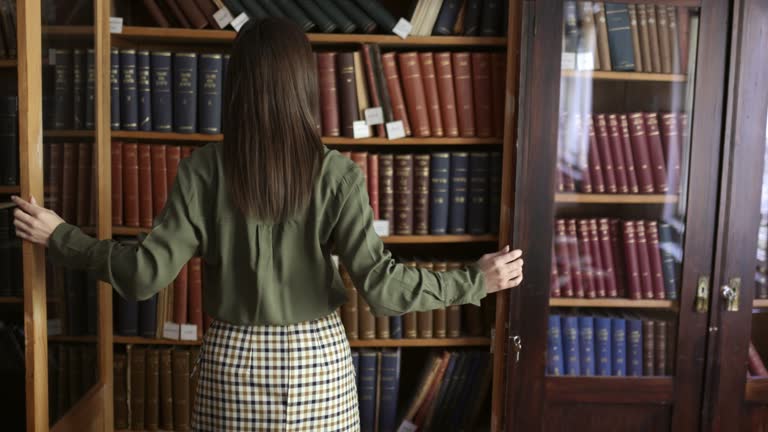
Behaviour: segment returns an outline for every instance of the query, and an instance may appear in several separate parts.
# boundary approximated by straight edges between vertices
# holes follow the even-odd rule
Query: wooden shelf
[[[550,307],[585,307],[608,308],[636,308],[659,309],[664,309],[677,310],[677,302],[670,300],[658,300],[646,299],[636,300],[621,298],[601,298],[597,299],[575,298],[550,298]]]
[[[768,299],[754,299],[753,302],[753,307],[756,308],[768,308]]]
[[[545,380],[546,393],[548,402],[605,403],[622,403],[651,404],[671,403],[674,399],[674,377],[547,377]]]
[[[589,79],[600,81],[634,81],[657,82],[686,82],[687,78],[686,75],[680,74],[642,73],[644,72],[625,72],[603,71],[585,71],[561,70],[561,77]]]
[[[17,64],[17,59],[0,59],[0,68],[16,68],[18,63]]]
[[[380,347],[452,347],[475,346],[490,346],[490,338],[484,337],[464,337],[462,338],[437,338],[415,339],[393,339],[349,340],[351,348]]]
[[[136,131],[112,130],[110,136],[114,139],[137,140],[168,141],[197,142],[214,142],[223,140],[223,134],[217,134],[183,133],[167,132],[145,131]]]
[[[677,203],[680,198],[676,195],[652,194],[598,194],[576,193],[555,193],[555,203],[599,204],[660,204]]]
[[[43,26],[42,32],[44,36],[74,37],[80,38],[85,37],[95,38],[95,34],[93,26],[76,26],[54,25],[47,26]]]
[[[149,345],[174,345],[197,346],[202,344],[202,340],[178,340],[155,338],[149,338],[130,336],[120,336],[116,335],[112,337],[115,344],[126,344]]]
[[[306,35],[313,45],[359,45],[365,43],[374,43],[386,47],[442,46],[451,47],[505,47],[507,42],[505,37],[434,36],[418,37],[414,36],[403,39],[395,35],[361,34],[338,34],[310,33]],[[111,35],[112,39],[138,43],[145,45],[149,43],[232,44],[237,34],[231,30],[205,30],[131,26],[124,26],[120,34],[115,33]]]
[[[0,304],[23,304],[23,297],[0,297]]]
[[[63,335],[61,336],[48,336],[48,342],[67,343],[97,343],[97,336],[67,336]]]
[[[20,194],[20,186],[8,186],[0,185],[0,195]]]
[[[749,402],[757,402],[765,404],[768,403],[768,377],[756,377],[754,378],[747,378],[745,396],[745,400]]]
[[[50,129],[48,130],[44,130],[43,135],[44,138],[92,138],[95,136],[95,132],[92,130],[62,130]]]

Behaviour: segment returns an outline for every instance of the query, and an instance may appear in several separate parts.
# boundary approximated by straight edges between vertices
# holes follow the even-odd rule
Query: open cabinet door
[[[603,431],[695,430],[699,428],[710,285],[718,204],[718,192],[729,3],[723,0],[647,1],[613,3],[542,0],[525,2],[523,40],[514,245],[525,250],[526,276],[523,286],[511,294],[509,319],[508,430]]]

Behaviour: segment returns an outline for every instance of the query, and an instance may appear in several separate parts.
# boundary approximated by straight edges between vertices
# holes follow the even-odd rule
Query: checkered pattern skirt
[[[359,431],[358,402],[351,353],[340,318],[334,313],[321,319],[284,326],[274,325],[239,326],[215,320],[206,334],[196,372],[200,376],[193,410],[192,431],[312,431]]]

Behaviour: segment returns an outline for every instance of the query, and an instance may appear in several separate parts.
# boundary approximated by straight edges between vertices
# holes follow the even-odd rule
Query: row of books
[[[405,313],[401,316],[374,316],[362,296],[355,287],[350,276],[343,266],[339,266],[339,271],[346,289],[347,301],[340,309],[340,315],[349,340],[366,339],[438,338],[455,338],[465,336],[483,336],[491,326],[493,312],[488,304],[489,300],[484,299],[480,307],[473,305],[457,305],[431,311]],[[425,262],[408,261],[405,265],[436,271],[445,271],[463,268],[464,263],[443,261]]]
[[[97,359],[96,345],[90,344],[68,344],[54,343],[48,345],[48,388],[49,414],[53,423],[67,412],[98,380],[99,369]]]
[[[43,143],[43,159],[45,194],[44,199],[45,206],[58,214],[67,222],[80,226],[94,226],[96,221],[96,205],[94,205],[96,196],[96,165],[95,150],[93,142],[85,141],[80,142],[68,141],[51,141]]]
[[[492,36],[506,36],[507,30],[508,0],[419,0],[414,7],[409,19],[412,26],[411,35],[416,36],[443,35]]]
[[[18,134],[18,98],[15,96],[2,96],[0,99],[0,185],[19,185],[19,157]]]
[[[0,58],[16,58],[17,54],[16,22],[16,4],[15,0],[0,0]]]
[[[353,122],[367,119],[364,112],[369,108],[381,107],[384,123],[401,120],[405,135],[419,137],[502,137],[504,128],[505,58],[503,53],[475,52],[381,52],[378,45],[366,44],[362,50],[354,52],[317,52],[317,60],[320,103],[318,118],[323,136],[340,136],[355,137]],[[385,124],[377,124],[370,132],[372,136],[387,136]]]
[[[356,163],[365,175],[374,218],[378,220],[389,220],[390,232],[397,235],[481,234],[498,232],[501,188],[501,154],[496,152],[460,152],[434,152],[430,154],[396,154],[357,152],[341,152]]]
[[[768,371],[762,358],[759,353],[756,349],[752,341],[750,341],[748,352],[748,376],[755,377],[768,377]]]
[[[601,218],[597,219],[559,219],[555,221],[554,245],[552,253],[552,272],[550,296],[557,297],[595,298],[600,297],[624,297],[632,299],[677,299],[677,284],[680,279],[680,259],[676,254],[679,249],[674,242],[672,228],[668,224],[650,220],[624,220]]]
[[[563,113],[560,117],[558,148],[557,191],[562,192],[642,194],[657,193],[680,193],[680,167],[684,144],[688,142],[688,122],[686,113],[633,112],[624,114],[615,113],[587,115],[575,113]]]
[[[80,129],[94,130],[95,126],[95,115],[94,111],[96,78],[95,73],[95,53],[93,48],[64,49],[50,49],[47,53],[48,57],[42,68],[43,86],[43,125],[45,129],[57,129],[61,130]]]
[[[0,320],[0,380],[3,384],[3,390],[0,394],[0,415],[3,419],[3,430],[24,431],[26,426],[26,416],[19,414],[25,412],[25,395],[26,391],[25,380],[25,340],[23,326],[20,321],[16,322]]]
[[[193,377],[191,373],[199,355],[199,348],[195,347],[190,349],[170,348],[161,349],[127,345],[125,353],[115,353],[114,358],[114,430],[146,430],[189,431],[192,410],[197,384],[197,374]]]
[[[547,360],[547,374],[553,376],[664,376],[672,374],[674,358],[675,325],[669,321],[630,316],[586,315],[568,315],[550,314],[548,321]]]
[[[16,237],[13,222],[13,209],[0,209],[0,297],[16,296],[19,297],[23,296],[22,270],[22,255],[21,240]]]
[[[96,336],[99,318],[98,313],[98,291],[96,287],[96,280],[89,276],[87,272],[75,270],[71,270],[54,265],[49,260],[46,264],[46,295],[49,300],[48,307],[48,335],[53,336]]]
[[[365,432],[395,432],[399,399],[401,360],[401,349],[372,349],[352,350],[352,359],[355,372],[358,395],[358,404],[360,423],[360,431]]]
[[[564,6],[563,55],[563,69],[571,69],[668,73],[678,73],[687,67],[690,34],[696,37],[698,17],[692,16],[688,7],[657,4],[637,4],[565,1]]]

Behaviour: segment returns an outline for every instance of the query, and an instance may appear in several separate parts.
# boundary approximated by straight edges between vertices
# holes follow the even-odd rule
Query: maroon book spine
[[[64,143],[63,147],[62,180],[62,218],[71,223],[77,223],[76,219],[77,215],[77,203],[76,198],[78,183],[77,179],[78,171],[77,163],[78,151],[78,143]]]
[[[563,177],[564,189],[565,192],[576,192],[576,188],[575,177],[581,177],[579,183],[581,191],[587,193],[593,192],[588,169],[577,164],[570,164],[566,158],[567,156],[566,138],[568,130],[568,126],[574,122],[574,116],[570,116],[565,113],[560,113],[558,131],[558,151],[560,166],[560,171]],[[578,144],[587,143],[586,129],[583,134],[580,134]]]
[[[636,171],[641,193],[655,193],[653,171],[652,170],[645,125],[642,113],[631,113],[629,116],[630,136]]]
[[[627,276],[627,283],[629,290],[629,297],[633,299],[642,299],[642,294],[640,272],[640,265],[638,259],[638,253],[635,229],[635,225],[633,221],[623,221],[623,239],[625,263],[625,268]]]
[[[645,223],[646,243],[648,251],[651,274],[654,298],[659,299],[664,299],[666,298],[662,268],[662,261],[659,247],[658,226],[656,221],[646,221]]]
[[[430,52],[419,53],[420,68],[427,102],[431,134],[431,136],[440,137],[444,136],[444,130],[441,112],[440,102],[437,83],[434,53]]]
[[[434,54],[437,77],[438,93],[440,102],[441,116],[445,130],[445,136],[450,137],[459,137],[459,127],[455,93],[454,88],[453,69],[450,53],[445,52]]]
[[[394,199],[394,159],[392,154],[381,154],[379,157],[379,185],[380,219],[389,221],[390,229],[392,232],[394,229],[395,216]]]
[[[560,285],[560,292],[563,297],[573,297],[574,294],[570,269],[569,248],[565,222],[562,218],[555,221],[555,242],[554,242],[557,266],[557,272],[560,277],[559,281]]]
[[[582,269],[583,283],[585,290],[585,295],[588,299],[597,297],[597,293],[595,276],[594,261],[591,252],[589,225],[588,220],[584,219],[578,220],[577,236],[579,255],[582,261]]]
[[[368,91],[370,97],[371,107],[382,107],[382,101],[376,81],[375,73],[372,62],[372,53],[369,44],[363,44],[363,56],[365,68]],[[375,126],[377,136],[382,137],[386,136],[384,124],[379,124]]]
[[[491,56],[492,105],[493,117],[493,126],[494,136],[503,138],[505,121],[504,123],[505,114],[504,112],[506,92],[506,53],[492,53]]]
[[[617,114],[608,114],[607,118],[609,145],[613,160],[614,171],[617,189],[618,193],[626,194],[630,192],[626,170],[626,166],[624,154],[622,146],[621,137]]]
[[[589,222],[590,246],[590,250],[594,265],[595,280],[596,296],[601,298],[607,296],[607,285],[605,267],[601,249],[597,223],[596,219],[590,219]]]
[[[414,183],[413,196],[414,222],[413,233],[416,235],[425,235],[429,234],[429,209],[430,203],[429,199],[430,179],[430,154],[414,155]]]
[[[573,219],[569,219],[565,221],[566,225],[566,233],[567,241],[570,272],[572,283],[574,297],[581,298],[585,297],[585,288],[583,283],[582,260],[578,248],[576,221]]]
[[[374,220],[378,220],[380,217],[379,194],[379,158],[378,154],[369,154],[367,159],[368,173],[367,181],[369,198],[373,213]]]
[[[123,190],[122,153],[123,143],[120,141],[113,141],[111,144],[111,161],[112,175],[111,188],[112,210],[112,224],[115,226],[123,226]]]
[[[551,269],[550,292],[550,297],[560,297],[559,277],[557,269],[557,262],[554,245],[552,246],[551,253]]]
[[[154,21],[156,25],[166,28],[170,26],[168,20],[166,19],[156,1],[157,0],[143,0],[144,5],[147,10]]]
[[[336,86],[339,100],[341,135],[347,137],[354,137],[354,131],[353,122],[359,120],[360,112],[357,98],[354,59],[354,54],[351,52],[341,52],[336,54],[336,74],[337,84]]]
[[[601,167],[605,182],[605,188],[608,193],[618,193],[618,188],[614,168],[613,157],[611,153],[611,146],[609,138],[608,127],[605,114],[596,114],[593,121],[596,125],[596,139],[598,151],[600,158]]]
[[[624,158],[629,193],[639,193],[640,188],[638,182],[637,173],[633,156],[630,135],[628,118],[626,114],[619,114],[619,121],[621,133],[621,139],[622,151]]]
[[[153,220],[153,200],[152,181],[151,158],[151,151],[150,144],[138,144],[138,153],[139,167],[138,171],[139,177],[139,222],[141,227],[151,228]]]
[[[640,220],[635,221],[635,231],[637,243],[637,250],[640,273],[640,278],[642,293],[643,297],[647,299],[654,299],[654,291],[650,265],[650,260],[648,252],[647,240],[644,221]]]
[[[87,142],[82,142],[78,144],[77,166],[77,197],[76,224],[82,226],[88,225],[89,221],[91,202],[90,193],[91,189],[92,171],[91,167],[92,145]]]
[[[169,193],[172,189],[176,178],[181,157],[181,149],[179,146],[167,145],[166,147],[165,145],[166,155],[165,159],[166,163],[166,181],[167,189]]]
[[[594,192],[599,193],[604,193],[606,189],[603,173],[601,167],[601,162],[599,152],[599,148],[595,133],[594,122],[592,116],[588,115],[585,120],[587,123],[589,142],[588,147],[588,167]]]
[[[395,57],[395,53],[391,52],[381,55],[382,68],[384,72],[386,80],[395,120],[402,120],[403,126],[406,136],[411,136],[412,134],[410,123],[401,86],[401,82],[398,73]]]
[[[176,19],[183,28],[190,28],[193,26],[182,11],[178,3],[178,2],[187,1],[189,0],[165,0],[166,4],[173,14]]]
[[[412,154],[399,154],[394,156],[394,200],[395,216],[394,233],[398,235],[409,235],[413,233],[413,221],[414,217],[413,202],[414,177],[413,172],[414,167]]]
[[[336,74],[336,53],[332,52],[322,52],[317,54],[317,59],[319,90],[319,95],[321,111],[322,131],[323,136],[340,136],[340,126],[338,96]]]
[[[615,275],[613,253],[611,246],[609,222],[605,217],[598,220],[598,231],[600,248],[603,262],[603,266],[605,270],[606,294],[609,297],[618,297],[618,292]]]
[[[452,54],[452,62],[456,103],[459,129],[461,137],[474,137],[476,133],[474,113],[474,100],[472,82],[470,59],[470,54],[467,52],[456,52]]]
[[[205,28],[208,24],[207,20],[203,14],[197,6],[194,1],[184,0],[177,0],[177,3],[188,20],[193,28],[198,29]]]
[[[125,226],[138,227],[140,224],[139,209],[139,189],[138,156],[138,147],[136,143],[123,143],[123,165],[122,170],[123,176],[124,220]]]
[[[196,0],[196,4],[207,20],[209,24],[212,29],[219,29],[218,25],[213,15],[217,12],[217,8],[214,4],[212,0]]]
[[[166,150],[164,145],[157,144],[153,144],[151,149],[152,167],[151,165],[152,183],[152,189],[153,217],[158,217],[164,206],[168,196],[167,173]]]
[[[644,113],[644,117],[651,164],[651,170],[654,183],[655,192],[660,193],[666,193],[668,190],[666,164],[659,129],[657,113]]]
[[[666,162],[667,172],[667,183],[669,192],[675,194],[680,193],[680,178],[681,172],[682,142],[678,119],[678,115],[673,113],[665,113],[661,115],[662,120],[661,133],[664,146],[664,158]]]
[[[471,58],[474,105],[476,128],[476,134],[480,137],[489,137],[493,135],[493,114],[491,105],[492,101],[491,90],[491,64],[490,53],[486,52],[472,52],[470,56]]]
[[[618,296],[623,297],[627,296],[625,272],[625,261],[623,257],[623,250],[621,244],[621,230],[620,221],[617,219],[611,219],[609,222],[609,230],[612,254],[614,266],[614,273],[617,289]]]
[[[349,154],[349,158],[356,164],[363,174],[367,186],[368,180],[368,171],[367,169],[368,165],[367,161],[368,157],[368,152],[358,152],[356,151]]]
[[[408,115],[413,128],[413,134],[418,137],[427,137],[431,134],[427,102],[419,61],[418,53],[414,52],[398,53],[398,59],[400,70],[400,75],[402,82]]]

